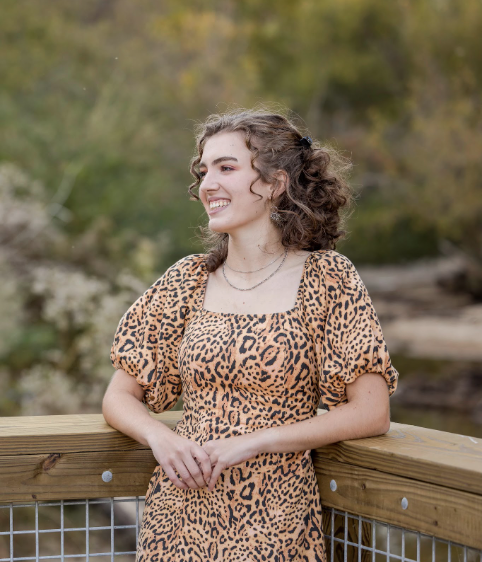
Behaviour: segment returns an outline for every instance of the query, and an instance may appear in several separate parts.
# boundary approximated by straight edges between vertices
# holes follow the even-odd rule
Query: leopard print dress
[[[386,379],[390,397],[397,388],[398,373],[392,365],[377,316],[365,286],[351,260],[334,250],[311,252],[305,263],[294,308],[284,312],[257,315],[213,312],[202,308],[208,277],[204,254],[190,255],[177,262],[130,307],[120,321],[111,352],[113,366],[134,376],[145,391],[144,402],[155,413],[173,408],[183,391],[184,412],[174,431],[202,446],[208,440],[229,438],[273,426],[295,423],[316,416],[320,404],[329,410],[347,402],[345,386],[364,373],[379,373]],[[172,483],[160,465],[156,467],[149,483],[137,550],[137,562],[190,562],[207,561],[240,562],[326,562],[319,490],[309,450],[291,453],[264,453],[222,472],[212,493],[205,488],[181,490]]]

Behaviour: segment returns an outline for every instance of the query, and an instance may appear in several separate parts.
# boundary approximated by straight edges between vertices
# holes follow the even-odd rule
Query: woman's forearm
[[[282,453],[315,449],[323,446],[341,441],[374,436],[386,433],[390,427],[390,412],[388,388],[385,379],[377,373],[365,373],[354,381],[346,386],[347,403],[332,409],[327,413],[288,425],[278,426],[257,431],[252,435],[256,440],[256,448],[259,452]]]
[[[262,452],[276,453],[295,452],[317,448],[340,441],[379,435],[388,431],[385,420],[380,418],[378,412],[364,409],[353,403],[348,403],[326,413],[296,423],[258,430],[252,434],[258,441],[257,451]]]
[[[170,427],[151,417],[148,411],[142,402],[130,393],[124,390],[108,389],[104,397],[102,405],[102,412],[107,423],[119,431],[131,437],[137,441],[145,445],[149,445],[149,435],[164,430],[171,433]]]

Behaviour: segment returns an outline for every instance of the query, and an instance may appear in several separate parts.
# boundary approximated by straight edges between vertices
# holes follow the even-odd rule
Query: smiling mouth
[[[228,200],[218,200],[209,203],[209,209],[212,210],[224,207],[227,207],[230,203],[230,201]]]

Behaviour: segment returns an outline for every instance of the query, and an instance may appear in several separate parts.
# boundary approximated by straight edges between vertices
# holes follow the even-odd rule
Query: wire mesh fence
[[[110,498],[83,500],[18,503],[0,505],[0,561],[57,560],[74,559],[87,561],[91,558],[109,559],[113,562],[126,562],[135,560],[135,552],[144,503],[144,497],[133,498]]]
[[[327,548],[327,562],[393,562],[397,561],[408,562],[482,562],[482,551],[470,548],[461,544],[433,537],[425,534],[331,508],[324,507],[324,525],[325,541]]]
[[[104,498],[100,499],[0,504],[0,562],[51,560],[85,560],[101,558],[113,562],[134,562],[140,523],[144,506],[144,496],[127,498]],[[331,508],[324,507],[324,528],[328,562],[482,562],[482,551],[449,541]]]

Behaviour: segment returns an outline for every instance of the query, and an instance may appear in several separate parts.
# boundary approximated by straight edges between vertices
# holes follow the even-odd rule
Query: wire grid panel
[[[40,560],[90,559],[99,557],[110,558],[111,562],[134,562],[140,523],[144,506],[144,496],[130,498],[116,498],[81,500],[0,504],[0,562]],[[482,551],[392,525],[323,506],[325,540],[327,551],[327,562],[482,562]]]
[[[450,541],[439,539],[428,535],[331,508],[323,507],[325,540],[327,551],[327,562],[482,562],[482,550],[478,550]]]
[[[91,558],[109,558],[113,562],[134,562],[136,547],[145,499],[140,496],[128,498],[108,498],[84,500],[67,500],[24,503],[0,504],[0,562],[43,560],[83,559],[87,562]]]

